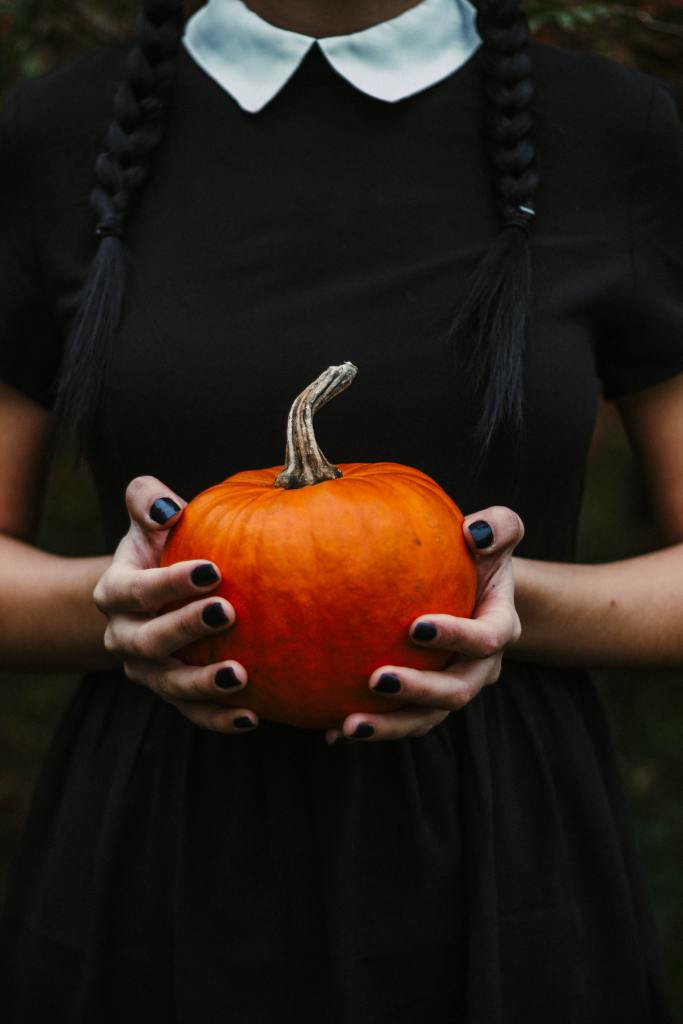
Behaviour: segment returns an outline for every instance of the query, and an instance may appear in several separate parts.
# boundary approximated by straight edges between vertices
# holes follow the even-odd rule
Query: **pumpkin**
[[[237,612],[233,628],[192,643],[177,654],[186,663],[201,665],[234,658],[248,670],[248,683],[237,695],[222,697],[220,703],[253,709],[261,718],[303,728],[338,727],[350,712],[387,712],[403,705],[370,692],[368,678],[382,664],[441,670],[453,656],[448,652],[418,647],[408,638],[410,623],[428,611],[470,617],[477,592],[474,561],[462,535],[462,514],[454,502],[432,478],[415,468],[390,462],[330,464],[316,445],[312,415],[353,380],[357,369],[349,362],[329,368],[297,397],[289,412],[285,466],[239,472],[192,499],[169,536],[161,557],[162,566],[186,559],[210,559],[221,568],[222,580],[215,592],[229,600]]]

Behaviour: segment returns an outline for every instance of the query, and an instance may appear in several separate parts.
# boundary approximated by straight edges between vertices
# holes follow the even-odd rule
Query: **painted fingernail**
[[[219,576],[212,564],[207,563],[194,568],[191,573],[191,580],[194,585],[198,587],[204,587],[218,582]]]
[[[374,727],[368,723],[360,723],[352,734],[354,738],[365,739],[371,737],[374,733]]]
[[[477,548],[481,550],[489,547],[493,544],[494,538],[493,532],[489,524],[484,521],[477,521],[468,527]]]
[[[205,606],[202,612],[202,620],[208,626],[215,628],[226,624],[229,620],[223,605],[218,602]]]
[[[383,673],[371,689],[381,693],[392,694],[399,693],[401,685],[399,677],[391,673]]]
[[[227,690],[233,689],[241,687],[242,683],[232,667],[227,666],[222,668],[217,671],[214,680],[215,685],[220,689]]]
[[[180,506],[172,499],[168,497],[163,497],[155,501],[149,509],[149,515],[152,520],[159,525],[163,525],[173,516],[180,511]]]
[[[436,626],[430,622],[419,622],[412,631],[412,636],[415,640],[422,641],[430,641],[436,638],[438,631]]]
[[[249,718],[245,716],[240,716],[234,720],[234,726],[239,729],[254,728],[256,724]]]

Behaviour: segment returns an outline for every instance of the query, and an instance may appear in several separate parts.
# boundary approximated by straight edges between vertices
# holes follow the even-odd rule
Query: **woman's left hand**
[[[454,657],[445,669],[436,672],[388,665],[378,668],[369,678],[370,689],[387,697],[387,714],[353,713],[344,720],[341,730],[331,729],[326,732],[327,743],[359,740],[366,742],[424,736],[452,712],[462,709],[483,687],[495,683],[500,675],[503,651],[521,635],[520,621],[515,609],[512,553],[523,537],[524,527],[518,515],[506,507],[493,507],[466,517],[463,526],[465,538],[476,558],[478,581],[477,603],[471,619],[436,613],[422,615],[410,625],[410,639],[419,645],[454,652]],[[391,711],[392,700],[411,703],[399,709]]]

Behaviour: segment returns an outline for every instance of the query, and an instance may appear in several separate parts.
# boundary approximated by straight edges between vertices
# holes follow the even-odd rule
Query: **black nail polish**
[[[239,729],[253,728],[254,724],[251,719],[245,716],[240,716],[234,720],[234,726]]]
[[[204,587],[218,582],[219,578],[218,574],[212,565],[207,563],[194,568],[191,573],[191,580],[194,585],[200,587]]]
[[[352,734],[356,738],[365,739],[371,737],[374,733],[374,727],[368,723],[360,723]]]
[[[232,667],[227,666],[220,669],[216,672],[214,683],[219,689],[226,690],[234,689],[241,686],[241,681]]]
[[[436,638],[438,632],[437,628],[433,623],[427,622],[419,622],[412,631],[412,637],[417,640],[422,641],[430,641]]]
[[[374,684],[373,688],[376,692],[390,694],[395,694],[399,692],[401,685],[400,680],[396,675],[389,673],[383,673],[380,677],[377,683]]]
[[[489,547],[493,544],[494,538],[493,532],[489,524],[484,521],[477,521],[469,526],[469,530],[478,549],[484,549]]]
[[[180,506],[172,499],[168,497],[163,497],[155,501],[150,508],[149,513],[150,518],[156,523],[160,525],[164,524],[173,516],[180,511]]]
[[[202,620],[207,626],[214,627],[218,627],[224,625],[229,621],[225,611],[224,606],[220,603],[216,602],[205,607],[202,612]]]

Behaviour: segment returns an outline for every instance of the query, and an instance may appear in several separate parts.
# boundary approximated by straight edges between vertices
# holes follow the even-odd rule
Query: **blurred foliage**
[[[683,1020],[683,871],[683,754],[683,687],[680,673],[609,672],[599,676],[622,764],[638,844],[646,867],[663,938],[668,975],[679,1017]],[[594,51],[667,79],[683,98],[683,0],[654,0],[644,3],[573,3],[568,0],[531,0],[526,5],[535,37],[551,44]],[[93,46],[104,45],[131,37],[137,6],[132,0],[0,0],[0,91],[23,76],[39,74]],[[4,674],[0,689],[0,884],[15,852],[34,782],[57,718],[77,683],[71,676]],[[629,448],[612,409],[604,408],[599,419],[589,466],[579,554],[584,561],[609,561],[657,547],[657,538]],[[66,452],[60,452],[53,465],[38,544],[48,549],[73,555],[94,553],[103,550],[92,483],[86,473],[75,473]],[[187,10],[202,6],[194,1]]]

